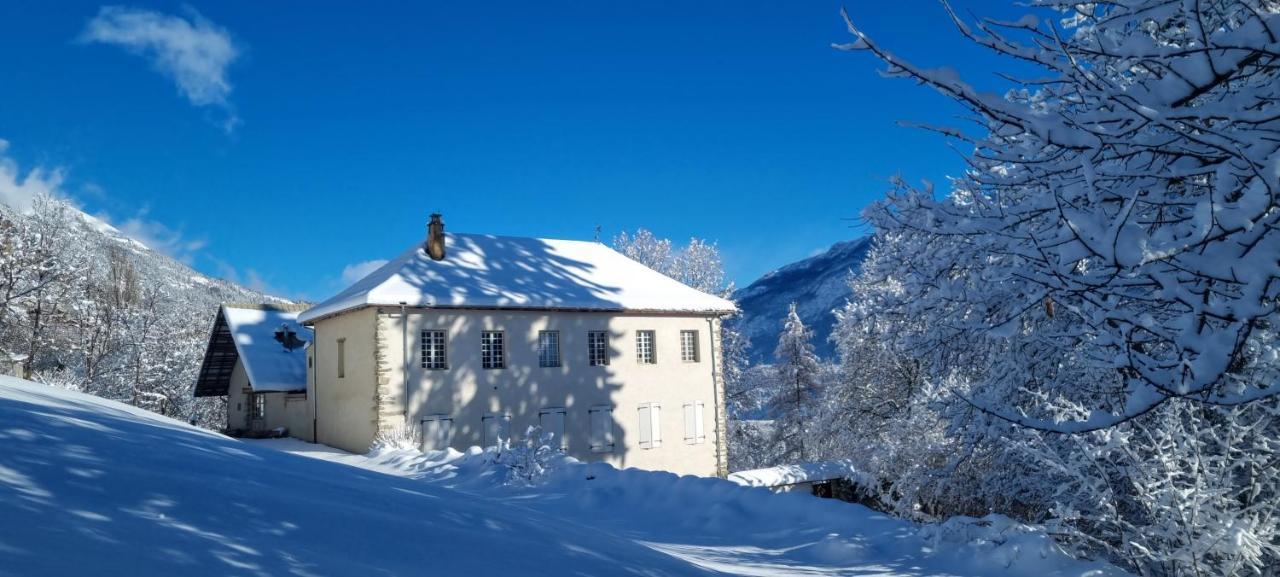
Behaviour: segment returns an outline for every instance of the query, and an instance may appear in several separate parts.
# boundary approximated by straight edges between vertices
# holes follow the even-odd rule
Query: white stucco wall
[[[316,442],[358,453],[367,451],[374,438],[376,427],[375,399],[376,391],[374,340],[376,318],[374,309],[367,308],[320,321],[314,326],[313,365],[309,371],[313,376],[313,405],[316,417],[317,431]],[[338,339],[345,340],[345,372],[343,377],[338,376]]]
[[[415,424],[425,415],[446,414],[453,418],[452,447],[459,448],[482,444],[482,417],[487,413],[510,413],[512,435],[521,438],[528,427],[538,423],[540,409],[564,406],[567,453],[582,460],[605,460],[619,466],[710,476],[717,474],[718,421],[716,410],[719,395],[713,379],[713,341],[718,348],[718,322],[708,317],[637,315],[579,312],[410,310],[406,328],[396,307],[379,310],[389,376],[383,402],[393,404],[397,416]],[[613,406],[615,449],[610,453],[593,453],[589,447],[590,425],[589,408],[599,405]],[[419,334],[422,329],[447,330],[448,370],[423,369],[418,361]],[[481,330],[502,330],[506,333],[507,369],[481,369]],[[639,443],[640,404],[659,403],[662,446],[642,449]],[[560,332],[561,367],[540,368],[537,349],[538,332],[552,329]],[[610,365],[588,366],[587,334],[595,329],[609,332]],[[686,444],[684,404],[703,402],[704,442]],[[638,364],[636,356],[636,331],[655,330],[657,364]],[[699,362],[681,361],[680,330],[698,331]],[[330,325],[371,326],[374,321],[337,318],[319,323],[322,342],[332,340]],[[406,394],[403,350],[410,353]],[[321,415],[321,442],[325,442],[325,424]]]
[[[290,436],[311,441],[311,410],[306,393],[267,392],[262,394],[265,399],[264,418],[258,426],[252,430],[267,431],[280,427],[287,428]],[[249,393],[250,383],[242,362],[238,361],[233,370],[228,391],[228,416],[227,429],[232,430],[250,430],[252,424],[248,421],[250,397]]]

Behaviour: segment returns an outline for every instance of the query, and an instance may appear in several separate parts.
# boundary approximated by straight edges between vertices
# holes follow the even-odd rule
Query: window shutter
[[[544,434],[551,434],[550,447],[554,449],[563,451],[566,447],[565,436],[565,409],[551,409],[542,411],[540,418],[540,425]],[[592,416],[593,438],[595,434],[594,430],[595,426],[595,412]],[[593,448],[596,443],[593,439]]]
[[[684,404],[684,439],[687,444],[693,444],[697,442],[698,433],[697,428],[697,408],[694,403]]]
[[[704,425],[704,419],[705,407],[703,402],[695,402],[695,420],[696,442],[699,443],[704,443],[706,439]]]
[[[650,427],[652,435],[652,441],[651,446],[654,448],[660,447],[662,442],[661,429],[661,418],[660,420],[661,409],[660,405],[651,402],[650,409],[650,414],[651,422]]]
[[[649,449],[653,448],[653,432],[651,412],[649,405],[642,405],[639,409],[639,446],[643,449]]]
[[[437,444],[439,436],[439,431],[440,421],[433,419],[424,419],[422,422],[422,449],[425,451],[438,450],[439,448]]]
[[[592,408],[589,413],[591,420],[591,451],[596,452],[611,452],[614,448],[612,414],[612,407],[606,406],[598,406]]]

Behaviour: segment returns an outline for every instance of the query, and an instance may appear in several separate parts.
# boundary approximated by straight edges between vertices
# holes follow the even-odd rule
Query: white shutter
[[[704,403],[696,401],[684,405],[684,439],[687,444],[697,444],[705,442],[704,415]]]
[[[428,451],[437,450],[441,448],[437,445],[439,434],[438,430],[440,421],[435,419],[423,419],[421,426],[422,431],[422,451]]]
[[[651,420],[652,442],[652,447],[656,448],[661,446],[662,441],[661,428],[661,406],[655,403],[651,403],[650,414]]]
[[[688,444],[693,444],[697,442],[696,417],[697,408],[693,403],[684,404],[684,441]]]
[[[452,424],[453,420],[446,415],[432,415],[422,419],[422,442],[424,451],[448,449],[451,442]]]
[[[565,436],[565,409],[544,409],[540,414],[540,425],[544,434],[551,434],[550,445],[551,448],[563,451],[566,447]]]
[[[493,445],[496,436],[496,432],[494,428],[495,424],[495,420],[493,416],[489,415],[482,416],[482,445],[486,448]]]
[[[704,425],[704,418],[705,408],[703,402],[695,402],[695,419],[696,441],[698,443],[704,443],[706,439]]]
[[[639,446],[643,449],[649,449],[653,448],[653,432],[651,411],[649,405],[646,404],[639,407]]]
[[[496,446],[501,442],[509,439],[509,432],[511,415],[507,414],[489,413],[482,418],[483,440],[485,447],[491,447]]]
[[[452,433],[452,427],[453,419],[449,418],[441,418],[439,422],[438,430],[439,434],[437,441],[438,445],[437,448],[441,450],[449,448],[451,445]]]
[[[614,448],[612,413],[612,406],[597,406],[590,409],[591,425],[591,451],[601,453],[612,452]]]

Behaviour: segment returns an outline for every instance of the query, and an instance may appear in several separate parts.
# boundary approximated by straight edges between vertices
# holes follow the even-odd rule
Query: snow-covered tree
[[[640,227],[633,235],[623,231],[613,238],[613,247],[622,254],[654,270],[667,274],[671,272],[672,252],[672,242],[668,239],[658,239],[653,233],[646,229]]]
[[[877,483],[863,489],[899,514],[926,518],[995,510],[1053,526],[1058,537],[1092,554],[1102,553],[1144,575],[1263,574],[1280,563],[1276,453],[1278,369],[1275,308],[1280,296],[1280,202],[1280,117],[1277,113],[1280,4],[1270,1],[1162,2],[1082,3],[1042,0],[1033,4],[1052,9],[1011,22],[954,20],[964,35],[997,52],[1042,68],[1043,74],[999,96],[975,90],[950,71],[921,69],[887,51],[850,23],[856,41],[842,47],[881,56],[891,72],[939,89],[970,109],[980,126],[973,134],[945,126],[938,131],[972,145],[968,169],[944,196],[896,182],[893,194],[864,213],[877,230],[878,245],[855,284],[858,288],[836,331],[846,371],[826,399],[829,406],[881,416],[875,427],[827,425],[839,438],[821,450],[851,456]]]
[[[775,429],[782,457],[789,462],[804,462],[812,456],[806,451],[806,444],[813,444],[810,438],[816,429],[817,403],[821,383],[822,369],[811,343],[812,331],[805,326],[796,311],[796,305],[792,302],[774,353],[777,362],[774,366],[778,385],[775,398],[771,404],[777,415]]]
[[[1269,0],[1231,0],[1181,3],[1158,0],[1100,3],[1038,0],[1063,16],[1056,26],[1033,15],[1015,22],[982,21],[973,26],[952,14],[959,29],[973,41],[996,52],[1040,67],[1044,75],[1023,81],[1003,97],[974,89],[950,71],[920,68],[890,53],[849,22],[856,41],[842,48],[871,52],[888,64],[889,72],[929,85],[965,105],[983,127],[977,135],[942,127],[943,133],[973,143],[969,169],[945,198],[904,185],[865,214],[879,230],[912,230],[916,257],[904,283],[915,315],[932,320],[936,332],[918,346],[1024,337],[993,370],[965,376],[955,393],[982,411],[1025,425],[1059,431],[1087,431],[1116,425],[1175,398],[1222,405],[1244,403],[1280,392],[1274,330],[1280,286],[1280,208],[1277,169],[1280,164],[1280,91],[1277,2]],[[1079,409],[1069,416],[1048,408],[1055,399],[1073,402]]]

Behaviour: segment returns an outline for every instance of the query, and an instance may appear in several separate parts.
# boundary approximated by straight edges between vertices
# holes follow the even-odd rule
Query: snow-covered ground
[[[723,573],[753,575],[891,575],[1102,576],[1122,573],[1100,565],[1071,561],[1052,549],[1043,537],[995,517],[986,527],[967,522],[925,527],[890,519],[858,506],[797,495],[778,495],[721,481],[562,462],[541,486],[517,487],[503,484],[503,471],[482,454],[387,452],[358,456],[296,441],[241,442],[117,403],[0,376],[0,576],[61,575],[497,575],[690,575]]]
[[[1041,533],[996,514],[982,519],[957,518],[939,525],[919,525],[881,515],[862,506],[795,493],[777,495],[763,488],[745,487],[736,482],[630,469],[621,471],[600,463],[584,464],[565,457],[534,485],[509,482],[507,469],[493,464],[493,455],[474,448],[469,453],[386,450],[358,455],[293,439],[249,441],[297,454],[413,479],[425,485],[452,489],[478,501],[498,502],[558,526],[581,525],[661,551],[705,569],[736,575],[877,576],[1124,576],[1123,571],[1098,563],[1086,563],[1068,559]],[[819,471],[829,473],[848,464],[828,463]]]

